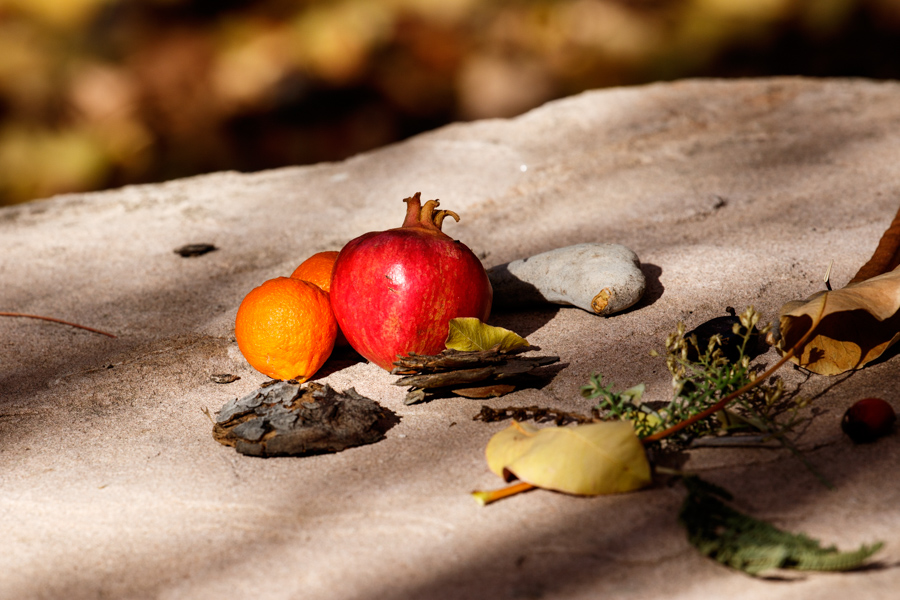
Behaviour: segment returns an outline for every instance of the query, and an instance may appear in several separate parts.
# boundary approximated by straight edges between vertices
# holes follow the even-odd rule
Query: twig
[[[113,338],[118,337],[108,332],[59,319],[51,317],[11,312],[0,312],[0,317],[19,317],[43,320],[57,323],[85,330],[107,336]]]

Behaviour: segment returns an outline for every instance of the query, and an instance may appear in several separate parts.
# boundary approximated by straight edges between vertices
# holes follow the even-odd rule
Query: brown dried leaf
[[[810,338],[791,360],[800,366],[821,375],[834,375],[861,368],[879,357],[900,338],[900,268],[833,291],[818,293],[804,301],[795,301],[785,304],[780,311],[780,347],[784,352],[794,346],[810,329],[814,329]]]
[[[899,209],[892,222],[881,238],[875,251],[869,261],[861,267],[855,276],[850,280],[851,284],[858,283],[879,275],[892,271],[900,265],[900,211]]]
[[[515,390],[515,385],[499,384],[486,386],[456,389],[453,389],[453,393],[466,398],[477,399],[482,399],[502,396]]]

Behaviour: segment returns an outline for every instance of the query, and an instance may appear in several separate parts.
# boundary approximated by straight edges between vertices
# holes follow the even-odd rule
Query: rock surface
[[[771,320],[783,302],[815,293],[832,258],[831,285],[842,286],[871,254],[900,201],[900,84],[852,80],[769,79],[683,82],[587,93],[547,105],[518,118],[454,125],[347,161],[249,174],[225,173],[101,193],[65,196],[0,210],[0,310],[55,316],[112,332],[116,339],[37,320],[0,318],[0,518],[5,536],[0,564],[0,598],[205,598],[246,597],[323,599],[578,598],[894,598],[900,583],[900,480],[892,476],[900,459],[900,435],[856,447],[840,431],[841,414],[856,399],[880,395],[897,407],[900,360],[891,356],[856,373],[828,379],[784,368],[788,389],[813,402],[798,443],[805,459],[835,485],[830,491],[791,453],[769,448],[691,450],[680,465],[734,492],[741,510],[846,549],[885,539],[875,568],[848,574],[789,574],[782,580],[753,579],[724,569],[693,552],[676,520],[684,489],[662,485],[625,495],[585,499],[537,490],[481,509],[468,492],[503,485],[485,465],[484,446],[506,424],[472,421],[481,406],[535,405],[587,412],[580,388],[595,371],[621,388],[646,382],[645,400],[667,400],[671,382],[662,360],[651,356],[680,319],[689,327],[751,304]],[[214,441],[206,414],[253,390],[266,380],[243,362],[233,338],[233,320],[242,296],[266,279],[288,274],[312,252],[335,249],[365,231],[398,227],[404,215],[403,199],[418,190],[463,217],[445,228],[492,266],[566,245],[599,241],[626,245],[640,256],[648,290],[633,308],[605,319],[571,307],[494,313],[492,323],[515,330],[566,365],[547,386],[484,402],[455,397],[407,407],[392,375],[364,362],[331,361],[317,381],[375,399],[402,418],[381,442],[322,456],[264,459],[242,456]],[[185,258],[173,251],[189,244],[212,244],[217,250]],[[210,374],[240,376],[228,386],[211,382]],[[757,359],[771,365],[773,351]]]

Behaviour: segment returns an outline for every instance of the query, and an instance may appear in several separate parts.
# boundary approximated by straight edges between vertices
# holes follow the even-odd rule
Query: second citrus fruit
[[[291,276],[292,278],[304,280],[314,284],[324,291],[330,293],[332,277],[333,266],[339,254],[337,251],[324,251],[314,254],[308,258],[295,269]],[[341,347],[349,345],[343,334],[339,328],[335,345]]]
[[[315,254],[309,257],[295,269],[291,276],[292,278],[304,280],[313,283],[326,292],[330,292],[333,265],[339,253],[336,251],[323,251]]]

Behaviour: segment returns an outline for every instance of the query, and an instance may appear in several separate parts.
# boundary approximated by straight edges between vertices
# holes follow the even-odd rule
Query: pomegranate
[[[367,233],[348,242],[341,251],[334,265],[331,293],[332,307],[341,329],[352,347],[364,357],[388,371],[398,355],[419,354],[436,354],[443,350],[450,320],[459,317],[475,317],[485,321],[489,315],[492,301],[492,288],[482,264],[470,249],[441,231],[443,219],[449,215],[458,221],[460,217],[452,211],[438,210],[439,200],[429,200],[422,206],[419,192],[403,201],[407,203],[407,215],[401,227],[380,232]]]

